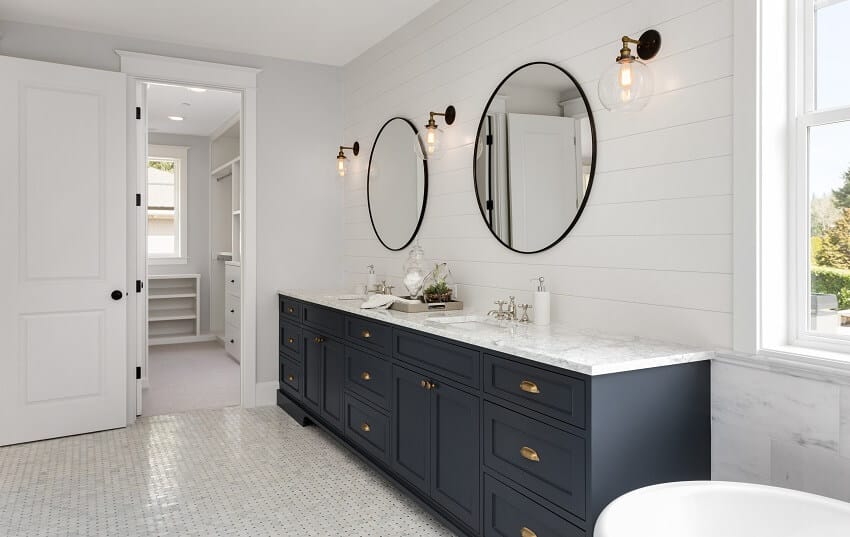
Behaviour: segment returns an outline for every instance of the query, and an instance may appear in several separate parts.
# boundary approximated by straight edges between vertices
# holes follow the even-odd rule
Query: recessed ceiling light
[[[183,117],[179,116],[167,116],[169,120],[176,121],[183,121],[184,119]]]
[[[208,90],[204,88],[192,87],[188,87],[187,89],[192,92],[201,93],[205,92]]]

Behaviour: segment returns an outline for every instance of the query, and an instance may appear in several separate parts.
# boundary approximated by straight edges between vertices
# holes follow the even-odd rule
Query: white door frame
[[[128,94],[138,97],[137,86],[139,82],[159,82],[215,88],[242,92],[241,146],[242,168],[242,208],[241,243],[244,247],[241,262],[242,291],[241,296],[241,407],[248,408],[256,406],[256,362],[257,340],[256,305],[257,293],[256,240],[256,128],[257,124],[256,79],[261,70],[252,68],[117,50],[121,62],[121,72],[128,76]],[[137,302],[137,307],[129,312],[128,333],[137,335],[135,345],[131,344],[131,354],[128,358],[128,371],[134,379],[138,353],[144,350],[147,341],[138,334],[146,334],[146,308]],[[128,155],[135,163],[128,179],[131,189],[140,188],[144,170],[139,161],[140,149],[145,150],[139,138],[147,133],[138,134],[136,121],[128,130]],[[128,423],[135,421],[137,385],[128,391]],[[128,243],[137,245],[136,251],[143,247],[138,236],[140,215],[128,231]],[[130,282],[144,277],[135,275],[137,269],[131,268]]]

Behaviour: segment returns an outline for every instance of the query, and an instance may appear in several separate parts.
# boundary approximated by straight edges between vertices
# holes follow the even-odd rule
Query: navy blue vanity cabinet
[[[593,537],[595,521],[608,503],[625,493],[644,486],[673,481],[710,479],[710,361],[704,361],[592,376],[460,342],[305,301],[280,296],[280,386],[277,404],[302,424],[316,423],[383,474],[459,535],[470,537]]]

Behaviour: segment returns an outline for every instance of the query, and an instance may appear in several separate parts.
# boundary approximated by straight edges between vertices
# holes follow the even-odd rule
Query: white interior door
[[[126,78],[122,74],[0,56],[0,160],[4,165],[0,180],[0,245],[5,257],[0,264],[0,339],[4,343],[0,361],[0,446],[125,426],[128,377],[126,327],[126,205],[125,124]]]
[[[512,247],[524,251],[535,251],[548,245],[560,236],[575,216],[576,210],[576,183],[579,179],[580,157],[576,148],[575,123],[572,118],[508,113],[509,179]]]

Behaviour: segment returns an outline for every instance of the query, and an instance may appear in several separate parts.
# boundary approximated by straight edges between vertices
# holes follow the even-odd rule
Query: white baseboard
[[[268,382],[261,382],[256,384],[255,402],[257,407],[264,406],[272,406],[277,404],[277,391],[279,388],[279,381],[270,381]]]
[[[214,334],[200,334],[202,335],[184,336],[180,336],[164,338],[148,338],[148,345],[152,346],[174,344],[195,343],[213,341],[217,338]]]

